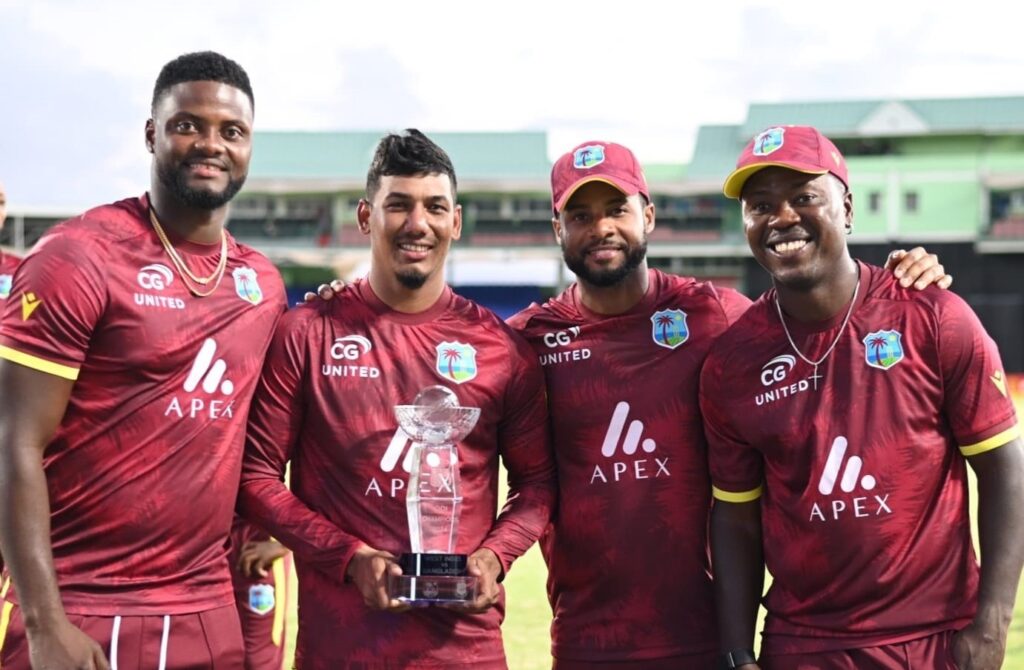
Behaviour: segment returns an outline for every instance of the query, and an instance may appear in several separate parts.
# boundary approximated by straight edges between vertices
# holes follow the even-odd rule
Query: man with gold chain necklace
[[[740,199],[746,235],[756,260],[771,274],[774,285],[713,346],[701,374],[701,408],[705,419],[714,497],[711,538],[723,667],[774,670],[816,669],[950,668],[992,670],[1001,667],[1024,555],[1024,450],[998,351],[971,309],[951,291],[906,291],[884,270],[852,259],[845,239],[854,222],[846,162],[836,147],[816,129],[801,125],[767,128],[748,144],[724,187],[725,195]],[[768,612],[758,666],[751,651],[765,565],[774,577],[764,602]],[[966,465],[978,476],[980,569],[972,546]]]
[[[150,193],[90,210],[49,230],[15,274],[0,333],[0,546],[14,580],[0,611],[0,664],[6,670],[34,667],[128,668],[241,668],[243,647],[225,549],[239,477],[247,409],[274,326],[286,307],[280,274],[264,256],[234,241],[225,229],[229,203],[245,181],[250,158],[254,102],[247,74],[238,64],[212,51],[184,55],[168,63],[157,78],[144,143],[153,156]]]

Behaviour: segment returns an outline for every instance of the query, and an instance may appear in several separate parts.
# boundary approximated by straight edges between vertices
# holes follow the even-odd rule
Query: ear
[[[655,227],[655,206],[652,201],[643,209],[644,225],[645,234],[650,234]]]
[[[556,215],[551,220],[553,232],[557,243],[560,245],[562,244],[562,225],[561,227],[560,217]]]
[[[357,224],[360,231],[363,235],[368,235],[370,231],[369,219],[372,211],[372,207],[368,201],[364,198],[359,200],[356,211],[357,217]]]
[[[145,142],[148,153],[154,154],[155,136],[155,125],[154,120],[151,118],[146,121],[145,128]]]
[[[462,224],[462,206],[457,204],[454,209],[454,215],[452,236],[452,240],[458,240],[461,238]]]
[[[854,212],[853,201],[853,196],[852,192],[846,192],[843,203],[844,211],[844,224],[847,234],[851,234],[853,227]]]

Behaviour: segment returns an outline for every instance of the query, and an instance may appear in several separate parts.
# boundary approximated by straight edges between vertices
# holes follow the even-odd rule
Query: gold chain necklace
[[[818,373],[818,368],[829,356],[835,348],[841,338],[850,319],[857,297],[859,291],[860,281],[858,277],[848,310],[841,326],[835,338],[823,356],[816,361],[812,361],[801,352],[795,343],[789,331],[785,321],[779,300],[777,290],[775,296],[775,304],[778,315],[789,344],[797,355],[806,363],[814,367],[812,375],[814,390],[817,390],[817,382],[821,377]]]
[[[152,209],[149,212],[151,222],[159,239],[187,289],[197,297],[207,297],[213,294],[217,290],[226,270],[227,260],[227,247],[226,232],[221,229],[221,244],[220,257],[217,267],[209,277],[199,277],[192,273],[171,243]],[[205,286],[211,282],[215,283],[210,291],[202,292],[191,284],[197,284],[201,286]]]

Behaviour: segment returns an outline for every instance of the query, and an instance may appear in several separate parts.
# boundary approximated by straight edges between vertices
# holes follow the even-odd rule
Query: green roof
[[[269,131],[255,133],[250,176],[259,179],[364,179],[376,145],[385,132],[281,132]],[[471,133],[437,132],[428,135],[451,156],[460,180],[548,179],[551,164],[547,156],[547,137],[545,132],[489,132]]]

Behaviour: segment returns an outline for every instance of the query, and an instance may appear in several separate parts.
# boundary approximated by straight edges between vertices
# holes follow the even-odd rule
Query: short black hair
[[[254,108],[254,97],[249,78],[245,70],[236,62],[218,53],[211,51],[204,51],[184,54],[165,64],[158,75],[154,88],[151,107],[154,111],[160,98],[173,86],[180,83],[199,81],[212,81],[227,84],[240,90],[246,94]]]
[[[383,137],[377,146],[367,174],[366,189],[366,197],[372,200],[380,186],[381,176],[417,176],[435,174],[445,174],[450,178],[453,200],[457,189],[457,183],[455,171],[451,159],[443,149],[417,129],[407,129],[401,134],[392,133]]]

